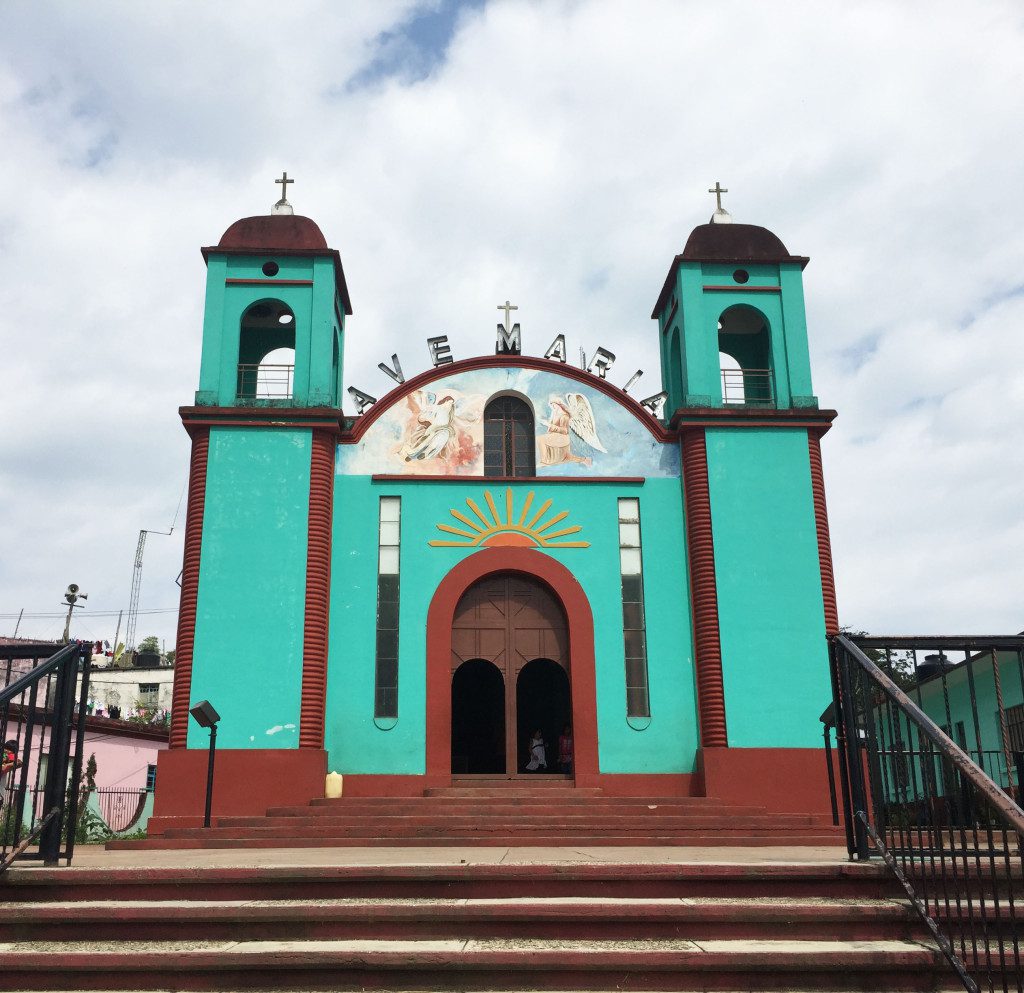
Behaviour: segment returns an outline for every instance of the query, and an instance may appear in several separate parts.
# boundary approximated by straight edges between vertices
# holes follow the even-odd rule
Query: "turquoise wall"
[[[776,405],[781,408],[818,405],[812,389],[801,267],[799,263],[764,264],[746,263],[707,263],[681,260],[676,267],[674,291],[680,305],[672,323],[682,329],[683,354],[680,361],[664,354],[671,340],[665,325],[670,309],[669,301],[660,317],[663,381],[670,395],[669,410],[682,406],[722,406],[722,398],[717,326],[720,315],[732,305],[746,304],[763,314],[770,328],[771,365],[774,372]],[[733,274],[739,267],[750,273],[746,284],[735,283]],[[730,287],[726,290],[705,290],[704,286]]]
[[[336,351],[335,344],[345,327],[338,324],[342,309],[336,293],[334,265],[330,256],[315,258],[265,255],[255,256],[228,256],[211,253],[208,262],[207,286],[199,389],[196,394],[196,404],[230,406],[236,404],[240,325],[242,315],[253,303],[270,300],[284,302],[294,313],[295,352],[292,400],[273,403],[300,406],[340,406],[343,346]],[[268,260],[276,261],[281,271],[273,278],[264,277],[261,267]],[[311,281],[311,285],[285,285],[285,280]],[[225,283],[227,279],[260,281],[255,283]]]
[[[728,735],[731,747],[815,747],[821,744],[821,726],[817,718],[831,700],[819,560],[810,477],[807,434],[805,429],[707,429],[707,450]]]
[[[917,689],[908,692],[934,721],[945,729],[958,744],[962,744],[957,733],[957,724],[962,722],[966,748],[976,762],[983,765],[985,771],[1002,785],[1008,785],[991,659],[991,654],[976,657],[973,664],[979,728],[975,730],[966,666],[961,666],[947,673],[945,694],[942,679],[931,679]],[[1024,702],[1019,661],[1013,652],[998,653],[1000,680],[1004,710]],[[980,730],[980,749],[977,741]],[[984,753],[979,760],[978,751]]]
[[[452,523],[451,508],[465,510],[467,496],[484,506],[484,491],[489,489],[501,508],[507,483],[372,480],[369,476],[340,476],[336,476],[326,735],[330,767],[342,773],[423,774],[425,767],[426,617],[431,598],[446,573],[472,550],[430,547],[429,540],[447,537],[436,530],[437,523]],[[590,548],[537,550],[536,555],[550,554],[576,575],[589,599],[595,622],[596,682],[601,772],[660,773],[691,772],[698,741],[683,522],[678,479],[648,479],[643,485],[533,481],[512,486],[518,508],[532,488],[536,493],[534,506],[551,497],[553,511],[570,511],[563,525],[582,525],[583,531],[570,537],[591,542]],[[639,731],[627,725],[616,499],[636,495],[641,505],[651,717],[648,727]],[[378,501],[384,495],[402,497],[399,716],[397,722],[373,722]]]
[[[301,681],[308,527],[311,432],[305,431],[211,428],[190,703],[208,698],[221,715],[217,743],[228,748],[297,748]],[[189,747],[205,747],[209,734],[189,719]]]

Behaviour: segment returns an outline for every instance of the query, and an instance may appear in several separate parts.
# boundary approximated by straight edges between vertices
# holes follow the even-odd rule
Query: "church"
[[[826,636],[838,631],[820,443],[836,413],[820,406],[812,385],[803,293],[805,258],[764,227],[734,222],[720,202],[710,222],[695,227],[651,293],[663,391],[648,397],[614,367],[615,355],[601,347],[578,363],[559,334],[528,356],[511,302],[498,306],[496,333],[482,330],[485,355],[456,358],[443,334],[428,338],[424,371],[407,377],[399,355],[380,356],[389,391],[379,396],[344,383],[345,339],[360,332],[340,256],[312,219],[295,214],[284,195],[270,214],[237,220],[203,253],[207,272],[202,348],[195,401],[179,410],[192,444],[170,748],[159,757],[154,824],[196,823],[205,795],[208,733],[189,717],[189,707],[206,699],[219,712],[214,813],[241,816],[324,797],[327,773],[341,773],[345,797],[422,796],[431,789],[544,783],[623,797],[710,797],[755,803],[773,812],[828,810],[820,715],[832,699]]]

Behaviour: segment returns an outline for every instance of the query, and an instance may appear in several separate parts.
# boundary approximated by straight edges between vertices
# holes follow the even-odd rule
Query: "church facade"
[[[820,408],[812,390],[802,287],[806,258],[791,255],[776,235],[717,211],[712,223],[698,226],[670,265],[653,310],[665,392],[641,400],[613,382],[610,353],[600,350],[579,369],[558,335],[540,358],[521,354],[519,328],[505,315],[493,354],[455,360],[443,336],[429,339],[430,370],[407,379],[396,356],[380,365],[395,386],[379,399],[350,387],[359,416],[342,413],[345,337],[357,332],[341,260],[313,221],[287,212],[239,220],[204,254],[208,271],[202,353],[196,402],[180,411],[192,448],[170,749],[159,757],[156,818],[194,819],[202,813],[208,737],[189,717],[189,707],[205,698],[220,712],[214,812],[247,814],[323,796],[326,773],[342,773],[345,795],[410,795],[458,783],[498,785],[544,775],[622,795],[704,795],[753,801],[775,810],[828,809],[819,715],[831,699],[826,634],[838,630],[819,444],[835,413]],[[546,766],[527,769],[536,732],[546,744]],[[571,762],[558,749],[566,734],[573,740]]]

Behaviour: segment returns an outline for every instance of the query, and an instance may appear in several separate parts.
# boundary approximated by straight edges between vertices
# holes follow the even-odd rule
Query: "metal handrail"
[[[931,706],[941,706],[948,727],[955,713],[961,738],[970,720],[979,758],[983,760],[981,725],[988,717],[979,701],[977,667],[992,655],[991,677],[1004,756],[1009,756],[1000,668],[1014,659],[1024,678],[1024,636],[887,638],[835,635],[829,642],[843,812],[850,858],[865,859],[879,855],[903,889],[966,990],[1024,990],[1024,957],[1021,946],[1024,923],[1018,909],[1024,906],[1024,811],[924,709],[922,687],[932,686]],[[928,676],[918,668],[918,651],[934,648],[963,654],[965,660],[950,669],[941,667],[949,659],[926,657]],[[886,662],[906,683],[909,693],[864,651],[884,650]],[[968,679],[952,684],[946,677],[962,665]],[[1008,770],[1008,790],[1015,790]]]
[[[836,636],[836,640],[872,678],[885,695],[912,717],[918,728],[957,768],[1003,815],[1017,834],[1024,836],[1024,811],[989,777],[979,767],[916,703],[847,636],[841,634]],[[878,639],[893,647],[902,647],[887,639]],[[1007,639],[1015,647],[1019,644],[1020,638]],[[954,639],[950,639],[949,647],[953,647]],[[865,643],[870,639],[857,639]],[[964,641],[955,641],[957,646]],[[992,638],[985,645],[990,646]],[[924,647],[932,647],[931,643]]]

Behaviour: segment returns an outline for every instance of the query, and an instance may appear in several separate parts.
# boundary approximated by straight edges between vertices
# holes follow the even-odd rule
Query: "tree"
[[[861,651],[894,681],[896,685],[906,693],[916,686],[916,676],[913,652],[907,651],[886,651],[882,649],[868,648]],[[856,643],[858,638],[867,637],[869,632],[861,630],[854,630],[847,626],[843,626],[840,632]]]
[[[159,639],[155,636],[150,636],[143,639],[139,644],[137,650],[141,654],[160,654]]]

